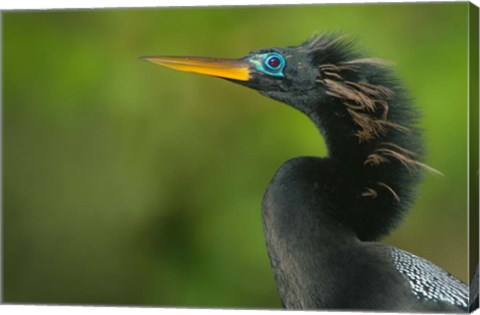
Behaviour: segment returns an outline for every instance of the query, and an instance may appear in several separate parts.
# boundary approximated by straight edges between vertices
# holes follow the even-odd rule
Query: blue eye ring
[[[270,52],[272,53],[267,53],[255,55],[253,58],[250,58],[249,62],[254,65],[257,70],[268,75],[278,77],[284,77],[283,70],[285,66],[286,62],[284,57],[278,53],[274,52]]]
[[[285,65],[285,59],[280,54],[276,53],[270,53],[265,57],[264,61],[264,65],[266,69],[276,72],[280,70],[282,70]]]

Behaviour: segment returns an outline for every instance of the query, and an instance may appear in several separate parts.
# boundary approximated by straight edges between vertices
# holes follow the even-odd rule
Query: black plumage
[[[326,157],[298,157],[285,162],[279,169],[266,190],[262,205],[263,221],[267,248],[278,289],[284,306],[289,309],[350,309],[456,312],[468,310],[468,289],[466,285],[430,262],[399,249],[377,242],[399,225],[414,200],[417,184],[421,180],[422,170],[436,171],[423,163],[424,150],[420,132],[416,125],[419,114],[389,64],[383,60],[367,58],[355,48],[353,43],[338,35],[324,34],[313,38],[298,46],[255,50],[237,61],[188,57],[145,57],[146,60],[180,70],[217,76],[254,89],[264,95],[294,107],[309,117],[324,137],[328,152]]]

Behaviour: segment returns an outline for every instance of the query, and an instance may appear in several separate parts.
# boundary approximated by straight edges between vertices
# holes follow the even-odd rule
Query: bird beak
[[[200,57],[175,57],[153,56],[141,57],[140,59],[180,71],[190,72],[200,74],[241,81],[247,81],[250,79],[249,68],[249,62],[241,59],[223,59]]]

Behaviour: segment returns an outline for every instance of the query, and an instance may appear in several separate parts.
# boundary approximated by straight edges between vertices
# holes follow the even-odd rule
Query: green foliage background
[[[298,44],[318,31],[339,30],[359,40],[359,46],[368,49],[372,56],[394,61],[396,68],[424,115],[422,123],[429,152],[427,163],[445,173],[444,177],[428,175],[420,188],[418,201],[403,225],[385,241],[431,260],[467,282],[467,3],[431,4],[275,6],[213,8],[4,12],[3,17],[3,53],[4,247],[4,301],[10,303],[70,303],[255,308],[280,308],[264,244],[260,207],[263,192],[280,163],[299,155],[326,155],[324,143],[313,125],[300,113],[248,89],[218,79],[176,72],[137,60],[142,55],[192,55],[226,57],[240,57],[257,48]]]

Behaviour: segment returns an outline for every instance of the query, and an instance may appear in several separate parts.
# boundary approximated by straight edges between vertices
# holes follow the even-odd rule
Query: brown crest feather
[[[410,132],[409,128],[389,120],[389,104],[395,95],[394,91],[384,86],[362,81],[355,82],[344,79],[345,71],[357,72],[365,65],[379,66],[384,67],[391,66],[392,62],[374,58],[359,58],[335,64],[327,63],[319,66],[321,77],[316,81],[327,88],[326,94],[341,100],[353,121],[360,128],[354,132],[360,143],[369,142],[384,136],[391,128],[406,133]],[[382,142],[366,158],[363,165],[377,166],[383,163],[391,163],[390,159],[396,159],[412,172],[419,166],[437,174],[442,173],[416,160],[417,154],[391,142]],[[320,36],[312,41],[312,50],[326,49],[343,38],[334,39],[327,43],[324,37]],[[382,182],[376,184],[388,190],[398,203],[401,197],[388,185]],[[361,196],[376,198],[379,193],[368,186]]]

